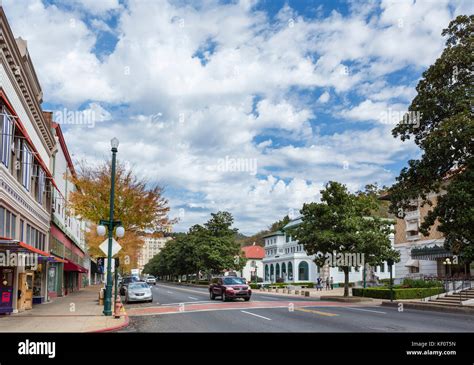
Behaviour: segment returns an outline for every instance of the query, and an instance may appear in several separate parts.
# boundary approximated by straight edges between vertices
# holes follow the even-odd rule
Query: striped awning
[[[434,245],[430,247],[427,246],[418,248],[413,248],[411,251],[411,258],[419,260],[429,260],[434,261],[438,259],[443,259],[449,257],[453,255],[452,253],[441,246]]]

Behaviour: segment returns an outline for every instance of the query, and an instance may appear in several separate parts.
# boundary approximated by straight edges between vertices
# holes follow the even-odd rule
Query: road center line
[[[370,310],[361,308],[347,307],[343,307],[347,309],[356,310],[370,312],[382,314],[386,314],[386,312],[378,311],[374,310]]]
[[[188,298],[193,300],[197,300],[199,299],[194,297],[188,296]]]
[[[294,310],[304,312],[312,313],[324,316],[334,317],[335,316],[339,316],[338,314],[326,312],[319,311],[302,308],[294,308]]]
[[[242,310],[240,311],[243,313],[245,313],[251,315],[267,320],[271,321],[271,319],[260,315],[257,315],[257,314]]]

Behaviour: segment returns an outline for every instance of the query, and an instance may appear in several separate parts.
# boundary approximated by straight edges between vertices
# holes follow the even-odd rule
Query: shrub
[[[404,299],[419,299],[432,296],[444,292],[443,287],[426,287],[422,288],[393,288],[393,300]],[[355,296],[367,297],[381,299],[390,299],[390,289],[383,287],[377,287],[373,288],[352,288],[352,295]]]
[[[443,283],[439,281],[435,280],[429,280],[415,279],[405,278],[403,281],[402,287],[407,288],[432,288],[443,287]]]

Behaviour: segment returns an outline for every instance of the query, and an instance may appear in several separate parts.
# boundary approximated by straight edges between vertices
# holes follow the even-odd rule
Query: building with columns
[[[309,282],[316,283],[318,276],[323,280],[332,277],[335,284],[340,284],[344,283],[344,273],[341,268],[328,266],[318,267],[314,261],[315,255],[308,255],[301,244],[290,235],[289,231],[301,223],[301,217],[291,221],[280,231],[273,232],[264,236],[264,242],[265,256],[263,260],[264,279],[264,283],[272,283],[279,282],[292,283]],[[366,280],[370,280],[375,276],[379,279],[390,278],[390,273],[386,261],[384,264],[366,271]],[[349,282],[354,283],[363,281],[363,268],[351,267],[349,275]],[[393,246],[393,237],[390,238]],[[391,270],[395,271],[395,265]]]

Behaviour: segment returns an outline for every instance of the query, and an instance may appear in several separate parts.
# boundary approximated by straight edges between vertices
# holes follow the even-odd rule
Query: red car
[[[246,301],[250,300],[252,292],[250,287],[246,284],[246,280],[244,278],[228,276],[213,278],[209,287],[210,299],[213,300],[217,297],[221,297],[222,301],[226,301],[238,298],[242,298]]]

